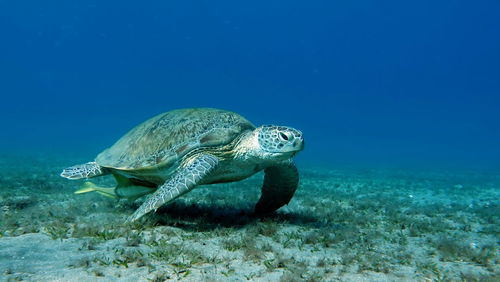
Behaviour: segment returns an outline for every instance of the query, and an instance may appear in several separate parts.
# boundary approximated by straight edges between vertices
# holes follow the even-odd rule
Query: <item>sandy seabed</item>
[[[269,217],[253,217],[251,211],[258,198],[263,175],[259,174],[240,182],[199,187],[185,196],[132,224],[126,224],[125,220],[143,201],[112,200],[93,193],[78,195],[72,194],[84,181],[70,181],[57,176],[63,167],[84,161],[32,158],[1,158],[0,163],[0,281],[239,281],[500,281],[499,255],[500,207],[500,173],[480,171],[371,169],[300,167],[301,184],[290,204]],[[95,181],[102,186],[114,186],[112,177],[106,176]]]

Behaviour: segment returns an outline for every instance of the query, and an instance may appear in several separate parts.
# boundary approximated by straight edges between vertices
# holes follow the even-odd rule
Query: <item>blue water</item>
[[[86,1],[28,1],[0,0],[0,154],[32,154],[75,155],[90,159],[136,124],[158,113],[177,108],[202,106],[222,108],[239,112],[256,124],[272,123],[292,126],[303,130],[307,149],[298,156],[301,163],[388,166],[500,167],[500,1],[495,1],[272,1]]]

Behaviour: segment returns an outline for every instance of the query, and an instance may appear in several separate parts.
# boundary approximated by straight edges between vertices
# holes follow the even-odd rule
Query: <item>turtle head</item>
[[[290,127],[270,125],[265,125],[255,129],[258,142],[258,145],[262,153],[262,156],[269,159],[274,159],[281,160],[290,158],[300,151],[304,149],[304,141],[302,133],[300,131]]]

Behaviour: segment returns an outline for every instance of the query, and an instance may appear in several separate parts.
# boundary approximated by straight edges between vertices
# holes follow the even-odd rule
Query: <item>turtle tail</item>
[[[76,179],[89,178],[103,175],[108,174],[108,171],[104,168],[100,166],[95,162],[88,162],[88,163],[77,165],[64,169],[62,173],[60,175],[63,177],[70,179]]]

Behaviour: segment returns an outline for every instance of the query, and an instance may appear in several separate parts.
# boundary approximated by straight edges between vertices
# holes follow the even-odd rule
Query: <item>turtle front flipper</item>
[[[295,192],[298,186],[299,180],[299,176],[298,171],[293,161],[289,160],[290,161],[283,162],[277,165],[268,167],[265,170],[265,174],[264,183],[262,187],[262,195],[255,207],[255,214],[263,214],[270,213],[289,203]]]
[[[219,161],[216,157],[208,154],[203,154],[196,157],[187,165],[182,168],[168,181],[159,187],[156,192],[143,203],[127,220],[129,222],[135,221],[152,210],[156,210],[161,206],[169,202],[193,189],[198,184],[217,167]]]
[[[70,179],[76,179],[89,178],[103,175],[108,174],[108,171],[104,168],[100,166],[95,162],[88,162],[88,163],[77,165],[70,167],[64,169],[60,176]]]

